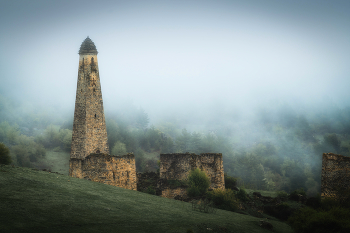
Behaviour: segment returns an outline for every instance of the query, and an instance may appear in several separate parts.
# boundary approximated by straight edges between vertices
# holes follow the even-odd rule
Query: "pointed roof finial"
[[[96,47],[94,43],[89,37],[88,35],[87,38],[82,42],[79,52],[79,54],[94,54],[98,55],[96,54],[98,53]]]

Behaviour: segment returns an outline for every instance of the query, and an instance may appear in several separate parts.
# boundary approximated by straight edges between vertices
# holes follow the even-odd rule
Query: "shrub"
[[[207,194],[208,199],[212,201],[215,205],[218,208],[231,211],[234,211],[238,209],[238,206],[239,202],[234,192],[230,189],[220,190],[222,189],[214,189],[213,191],[209,191]]]
[[[321,207],[321,198],[320,194],[317,194],[316,197],[311,197],[307,199],[306,204],[308,206],[312,208],[317,209]]]
[[[288,198],[288,193],[286,193],[286,192],[282,190],[283,191],[278,191],[277,193],[277,197],[283,199]]]
[[[302,189],[298,189],[291,192],[289,197],[290,197],[291,200],[298,201],[299,199],[299,195],[306,196],[306,192],[301,188]]]
[[[233,177],[230,176],[225,173],[224,175],[225,183],[225,188],[228,189],[232,189],[237,186],[237,178]]]
[[[148,186],[147,191],[146,189],[146,193],[154,195],[156,195],[156,192],[154,188],[152,187],[154,186]]]
[[[188,188],[187,193],[189,197],[194,197],[203,196],[207,191],[210,185],[210,181],[205,172],[197,168],[191,171],[188,177],[188,183],[190,187]]]
[[[273,203],[265,205],[264,208],[264,212],[269,215],[273,216],[283,221],[286,221],[291,215],[295,210],[295,209],[291,207],[288,203],[284,202],[283,203],[277,204],[277,205]]]
[[[249,200],[246,192],[244,188],[240,188],[240,190],[236,193],[236,197],[243,202],[245,202]]]
[[[321,211],[319,212],[311,208],[307,207],[301,209],[293,214],[288,220],[288,222],[295,231],[299,233],[311,233],[346,232],[350,232],[350,210],[345,208],[338,207],[334,207],[328,211]]]
[[[6,145],[2,143],[0,143],[0,164],[4,164],[6,165],[11,164],[12,160],[9,154],[9,150],[7,146],[6,148]]]
[[[321,204],[321,208],[324,210],[329,210],[336,206],[336,207],[340,207],[349,208],[350,210],[350,198],[349,194],[343,194],[345,195],[341,197],[343,198],[333,198],[327,197],[323,199],[322,198]],[[350,190],[349,191],[350,193]]]

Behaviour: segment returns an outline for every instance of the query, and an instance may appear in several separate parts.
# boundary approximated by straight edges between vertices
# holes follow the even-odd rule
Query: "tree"
[[[202,141],[201,134],[199,133],[193,132],[192,135],[191,140],[191,144],[190,149],[191,147],[191,152],[198,153],[196,154],[200,153]]]
[[[149,122],[149,118],[147,113],[146,113],[144,109],[140,108],[137,112],[136,117],[136,127],[141,128],[139,129],[143,129],[147,128]]]
[[[2,143],[0,143],[0,164],[4,164],[6,165],[11,164],[12,160],[9,154],[9,150],[7,146],[6,148],[6,145]]]
[[[191,197],[203,196],[207,191],[210,185],[210,181],[208,177],[205,172],[200,170],[201,169],[195,168],[197,169],[192,170],[189,175],[188,178],[189,187],[187,191],[187,194]]]
[[[114,145],[112,150],[112,154],[115,155],[124,155],[128,152],[126,152],[126,148],[125,144],[119,141],[117,141]]]
[[[177,152],[183,153],[188,152],[189,152],[190,148],[191,138],[191,134],[184,128],[182,131],[182,135],[178,136],[176,139],[176,146]]]

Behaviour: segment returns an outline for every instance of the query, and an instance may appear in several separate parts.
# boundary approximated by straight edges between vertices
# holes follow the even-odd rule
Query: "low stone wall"
[[[350,191],[350,157],[348,157],[331,153],[323,153],[322,165],[321,188],[321,197],[329,197],[336,198],[340,197],[345,194],[347,194],[343,192]],[[350,195],[348,192],[347,195]]]
[[[124,188],[133,190],[137,190],[137,180],[136,173],[135,158],[133,154],[129,154],[122,156],[113,156],[105,154],[91,154],[84,159],[78,159],[74,158],[70,159],[70,164],[69,175],[73,177],[87,179],[93,181]]]

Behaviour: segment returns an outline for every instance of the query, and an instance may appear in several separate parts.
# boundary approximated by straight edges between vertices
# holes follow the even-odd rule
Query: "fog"
[[[328,98],[339,107],[348,106],[350,94],[349,90],[350,18],[349,13],[350,5],[349,1],[295,1],[291,2],[271,1],[180,1],[27,1],[1,1],[0,17],[1,93],[8,96],[45,106],[56,106],[73,113],[78,69],[78,49],[87,35],[93,40],[98,50],[99,67],[105,110],[114,111],[127,102],[143,108],[149,114],[151,122],[168,113],[180,115],[190,111],[200,115],[201,111],[210,112],[213,107],[230,108],[234,106],[248,112],[258,106],[269,105],[270,101],[298,101],[323,108],[323,98]]]

